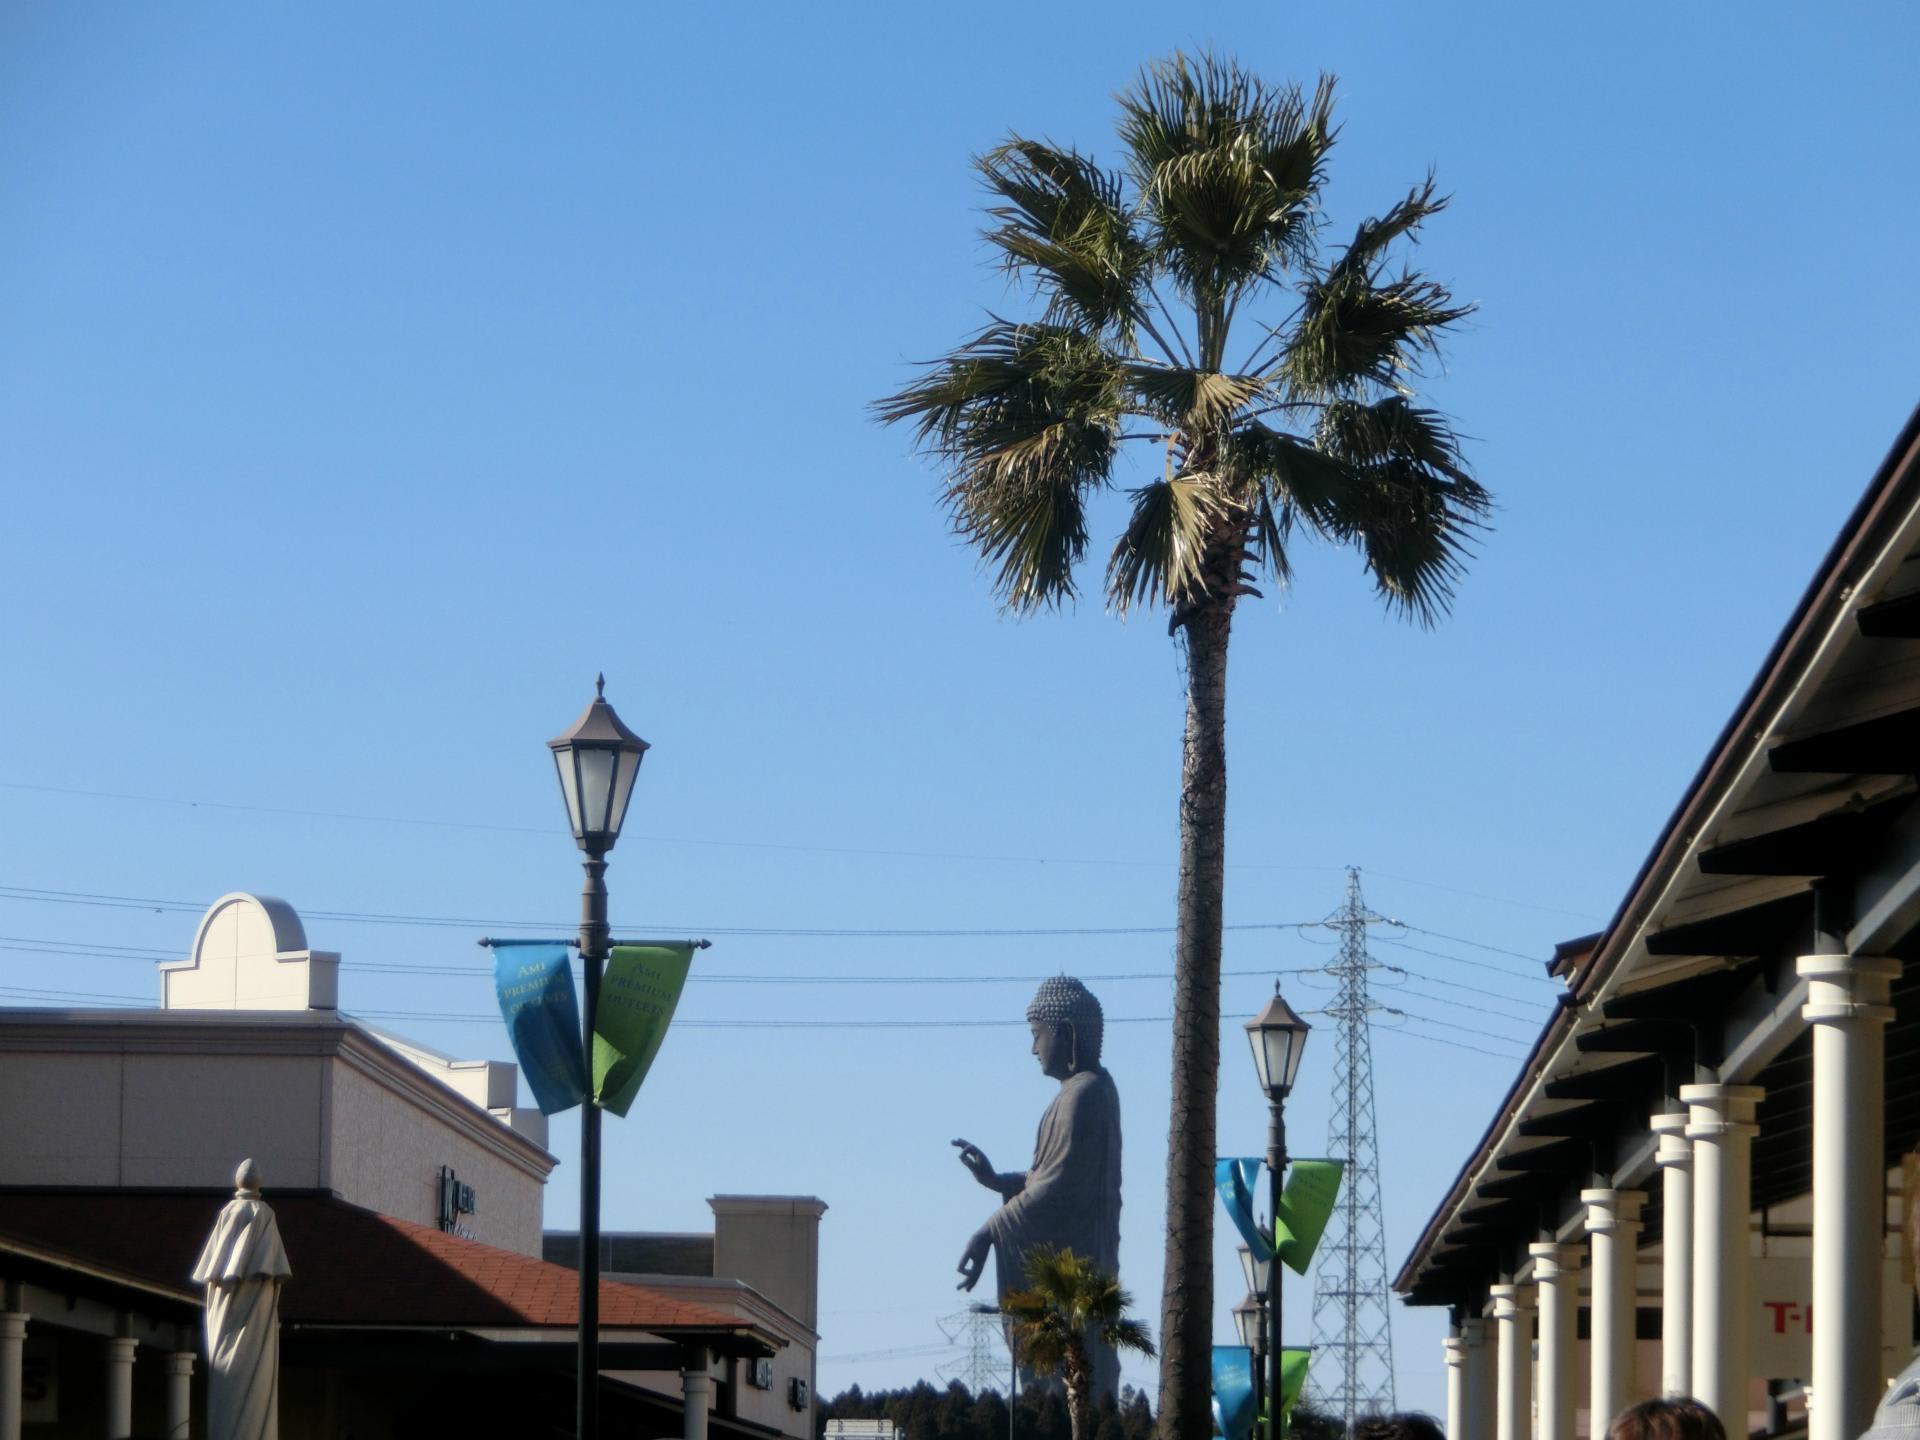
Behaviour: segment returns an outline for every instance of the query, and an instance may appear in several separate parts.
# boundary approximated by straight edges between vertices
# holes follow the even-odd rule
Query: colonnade
[[[21,1440],[24,1417],[25,1344],[34,1318],[24,1311],[0,1311],[0,1440]],[[133,1338],[115,1337],[104,1340],[104,1367],[99,1379],[104,1412],[103,1437],[107,1440],[125,1440],[133,1434],[133,1377],[139,1343]],[[166,1352],[167,1373],[165,1431],[168,1440],[190,1440],[191,1380],[196,1357],[192,1351]],[[81,1376],[70,1376],[67,1385],[68,1403],[85,1387]]]
[[[1801,1014],[1813,1029],[1813,1259],[1810,1440],[1852,1440],[1867,1429],[1882,1391],[1880,1317],[1885,1206],[1884,1033],[1900,962],[1880,957],[1816,954],[1797,961],[1809,993]],[[1582,1190],[1584,1246],[1547,1241],[1530,1245],[1531,1283],[1496,1283],[1484,1293],[1498,1342],[1490,1340],[1483,1314],[1467,1314],[1447,1339],[1449,1437],[1461,1440],[1573,1440],[1577,1402],[1575,1324],[1583,1258],[1590,1296],[1589,1396],[1597,1434],[1614,1414],[1641,1398],[1634,1381],[1638,1244],[1645,1191],[1600,1187]],[[1751,1377],[1751,1150],[1762,1089],[1749,1085],[1701,1083],[1680,1086],[1677,1109],[1666,1105],[1650,1121],[1663,1204],[1661,1389],[1666,1394],[1692,1394],[1719,1415],[1730,1434],[1745,1434]]]

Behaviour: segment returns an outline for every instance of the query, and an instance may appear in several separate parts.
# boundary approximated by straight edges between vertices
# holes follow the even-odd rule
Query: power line
[[[797,986],[937,986],[1040,983],[1052,972],[976,975],[952,974],[854,975],[759,974],[699,971],[689,974],[689,983]],[[45,954],[62,958],[125,960],[141,963],[157,963],[181,959],[177,952],[149,947],[121,947],[29,937],[0,936],[0,953]],[[377,961],[341,963],[341,970],[399,976],[439,976],[483,980],[492,976],[487,966]],[[1405,985],[1396,988],[1431,1002],[1523,1023],[1532,1023],[1532,1017],[1452,999]],[[1222,970],[1223,978],[1258,978],[1322,975],[1325,967],[1238,968]],[[1170,982],[1173,971],[1098,973],[1081,977],[1091,983]],[[1381,970],[1500,998],[1499,993],[1391,965],[1379,965]]]
[[[1025,1027],[1026,1020],[964,1019],[945,1017],[936,1019],[907,1018],[862,1020],[756,1019],[707,1020],[675,1018],[674,1028],[703,1030],[888,1031]],[[115,993],[55,990],[0,986],[0,996],[97,1008],[131,1008],[166,1014],[150,997]],[[499,1013],[357,1009],[340,1014],[345,1019],[499,1025]],[[1502,1059],[1518,1057],[1449,1039],[1404,1030],[1396,1032],[1411,1038]],[[1107,1017],[1108,1025],[1171,1024],[1170,1015]],[[1251,1012],[1222,1014],[1222,1021],[1251,1019]],[[1324,1011],[1308,1010],[1303,1015],[1320,1015]]]
[[[1174,926],[978,927],[902,928],[894,927],[764,927],[649,923],[644,925],[615,924],[615,930],[653,929],[735,937],[777,938],[934,939],[1103,937],[1174,934]],[[569,932],[574,922],[547,920],[538,922],[484,917],[439,916],[359,911],[310,909],[301,911],[303,919],[336,922],[483,930]],[[0,885],[0,899],[161,912],[202,913],[206,904],[178,900]],[[1239,932],[1281,931],[1319,924],[1315,921],[1253,922],[1225,925],[1223,930]]]
[[[535,835],[550,838],[558,834],[557,828],[255,804],[47,785],[42,783],[0,780],[0,789],[213,811],[493,833]],[[1103,857],[1069,857],[934,851],[906,848],[833,846],[787,842],[697,838],[684,835],[632,834],[627,838],[651,844],[873,857],[1021,864],[1170,869],[1167,861]],[[1375,870],[1381,879],[1529,910],[1597,921],[1591,914]],[[1336,865],[1259,862],[1227,862],[1227,869],[1280,873],[1332,873],[1344,868]]]
[[[1458,936],[1410,925],[1402,921],[1392,921],[1396,926],[1421,935],[1519,959],[1535,966],[1544,968],[1543,963],[1538,956]],[[1546,983],[1554,983],[1549,979]]]
[[[1509,967],[1449,954],[1429,949],[1387,936],[1378,936],[1378,942],[1416,953],[1491,972],[1515,980],[1521,980],[1557,988],[1559,983],[1544,975],[1528,975]]]

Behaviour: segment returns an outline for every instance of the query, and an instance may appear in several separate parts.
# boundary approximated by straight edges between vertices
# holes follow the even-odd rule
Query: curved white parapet
[[[337,1009],[339,954],[309,950],[299,916],[288,903],[275,897],[236,892],[222,896],[206,911],[197,930],[188,960],[160,964],[163,1009],[268,1011]]]

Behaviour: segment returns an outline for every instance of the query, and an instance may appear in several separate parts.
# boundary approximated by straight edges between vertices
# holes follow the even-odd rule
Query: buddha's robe
[[[1007,1197],[985,1226],[995,1248],[997,1289],[1001,1297],[1026,1286],[1026,1254],[1038,1245],[1072,1250],[1109,1275],[1118,1275],[1121,1192],[1121,1131],[1118,1093],[1110,1074],[1098,1066],[1069,1075],[1040,1121],[1032,1164],[1026,1173],[1003,1176]],[[1092,1344],[1096,1398],[1118,1390],[1119,1361],[1108,1346]]]

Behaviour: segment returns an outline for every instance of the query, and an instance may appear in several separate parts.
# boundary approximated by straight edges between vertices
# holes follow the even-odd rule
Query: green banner
[[[1280,1257],[1288,1267],[1304,1277],[1332,1213],[1339,1191],[1344,1164],[1337,1160],[1295,1160],[1290,1165],[1280,1201],[1275,1230]]]
[[[695,947],[691,944],[614,946],[601,984],[593,1040],[592,1080],[594,1097],[603,1109],[625,1117],[661,1046],[680,998]]]
[[[1312,1349],[1304,1347],[1300,1348],[1283,1347],[1281,1353],[1281,1406],[1282,1426],[1284,1430],[1292,1410],[1300,1398],[1308,1373]]]

